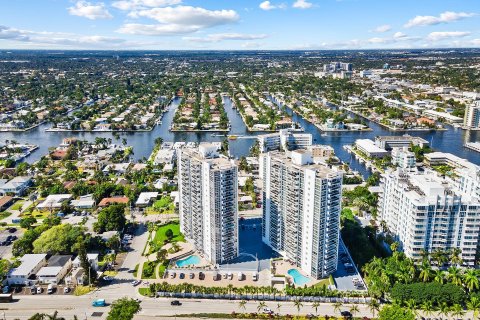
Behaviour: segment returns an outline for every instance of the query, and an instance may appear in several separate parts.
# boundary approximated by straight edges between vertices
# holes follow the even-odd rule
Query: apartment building
[[[313,138],[311,134],[298,132],[294,132],[289,129],[283,129],[278,132],[258,136],[258,140],[261,152],[265,152],[282,149],[287,150],[297,149],[301,149],[306,148],[312,145]]]
[[[408,169],[414,169],[416,166],[416,160],[415,155],[413,152],[409,151],[408,147],[401,147],[403,148],[394,147],[391,152],[392,160],[392,164],[396,165],[401,168]]]
[[[303,149],[283,153],[278,151],[265,153],[260,156],[261,170],[263,181],[263,197],[264,201],[263,212],[262,238],[264,242],[300,268],[307,274],[317,279],[325,277],[334,272],[337,268],[340,222],[342,174],[325,166],[314,164],[311,152]]]
[[[180,149],[178,156],[178,170],[180,203],[179,201],[180,228],[186,239],[194,245],[196,249],[204,253],[209,261],[214,264],[222,263],[238,257],[238,238],[237,167],[229,159],[219,156],[217,145],[203,144],[197,149]]]
[[[468,192],[463,191],[456,187],[456,183],[450,179],[439,176],[437,172],[430,170],[422,172],[411,172],[401,169],[397,170],[383,174],[381,179],[378,209],[379,217],[386,222],[389,229],[396,237],[406,255],[416,260],[420,260],[422,251],[433,252],[438,249],[443,250],[448,250],[459,247],[462,251],[461,257],[465,265],[474,266],[480,228],[480,202],[478,197]]]
[[[474,103],[469,105],[468,104],[465,110],[464,121],[464,127],[467,129],[480,129],[480,102],[478,101]]]

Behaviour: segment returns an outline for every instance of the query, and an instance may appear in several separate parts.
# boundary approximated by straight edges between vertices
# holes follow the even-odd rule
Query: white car
[[[135,280],[131,282],[132,286],[136,286],[140,284],[142,282],[139,280]]]

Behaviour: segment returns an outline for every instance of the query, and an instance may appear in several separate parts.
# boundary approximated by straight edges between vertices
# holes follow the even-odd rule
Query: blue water
[[[286,273],[292,277],[296,286],[302,286],[310,282],[310,280],[309,278],[304,276],[296,269],[291,269]]]
[[[185,267],[191,265],[197,265],[199,264],[201,260],[199,256],[193,255],[190,256],[184,259],[178,260],[176,263],[177,267]]]

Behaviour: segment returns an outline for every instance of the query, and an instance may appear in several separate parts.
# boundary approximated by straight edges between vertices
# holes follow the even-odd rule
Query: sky
[[[166,50],[305,50],[331,49],[388,49],[480,47],[480,0],[253,0],[0,0],[0,49],[27,49]]]

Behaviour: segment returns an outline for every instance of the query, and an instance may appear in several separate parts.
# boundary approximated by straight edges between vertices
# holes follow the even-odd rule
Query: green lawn
[[[175,208],[175,206],[172,200],[169,196],[165,196],[160,199],[154,202],[152,206],[147,208],[146,209],[146,213],[149,214],[169,214],[174,212]]]
[[[2,220],[10,216],[11,214],[12,216],[12,213],[7,211],[3,211],[5,212],[0,212],[0,220]]]
[[[156,277],[155,270],[157,263],[156,261],[148,261],[143,263],[142,274],[141,278],[144,279],[155,279]]]
[[[185,241],[184,237],[180,232],[180,227],[178,222],[172,222],[165,225],[161,226],[156,230],[155,235],[153,239],[153,242],[158,246],[163,246],[164,242],[167,238],[165,234],[168,229],[170,229],[173,231],[173,235],[172,242],[183,242]]]
[[[9,209],[12,210],[20,210],[24,203],[24,201],[22,200],[20,200],[18,201],[12,205]]]

